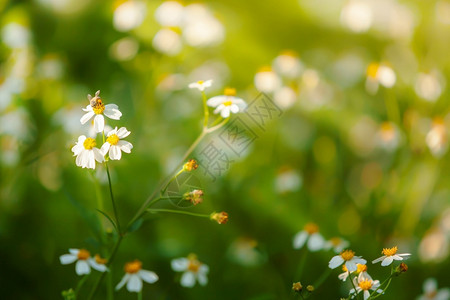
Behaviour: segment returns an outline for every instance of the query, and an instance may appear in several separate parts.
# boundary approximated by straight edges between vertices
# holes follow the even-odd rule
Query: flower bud
[[[188,192],[183,195],[183,199],[189,201],[194,205],[196,205],[202,202],[203,200],[203,196],[204,194],[202,190],[197,190],[197,189],[190,192]]]
[[[403,273],[407,272],[408,268],[408,267],[405,263],[401,263],[399,266],[397,266],[394,272],[394,275],[397,276],[398,276]]]
[[[314,286],[312,285],[308,285],[306,288],[308,292],[312,293],[314,290]]]
[[[186,163],[185,163],[183,167],[183,171],[189,172],[194,170],[198,168],[198,164],[196,160],[192,159],[191,159]]]
[[[215,212],[211,214],[210,219],[215,221],[219,224],[226,224],[228,220],[228,213],[224,212],[217,213]]]
[[[295,282],[297,283],[293,283],[292,290],[295,292],[299,293],[301,292],[303,287],[300,282]]]

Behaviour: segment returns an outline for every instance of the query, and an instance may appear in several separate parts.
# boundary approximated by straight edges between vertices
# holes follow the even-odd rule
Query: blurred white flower
[[[103,132],[105,125],[104,115],[110,118],[115,120],[119,120],[122,115],[122,113],[118,110],[118,106],[114,104],[110,104],[104,105],[103,102],[99,96],[100,91],[97,91],[94,97],[88,95],[88,99],[91,103],[84,108],[83,107],[83,111],[88,112],[82,116],[80,120],[81,124],[85,124],[88,121],[94,116],[94,127],[96,132]]]
[[[2,42],[10,48],[15,49],[21,48],[25,48],[29,43],[31,36],[30,30],[26,27],[20,24],[16,23],[9,23],[2,28]]]
[[[441,0],[436,2],[435,13],[436,11],[437,20],[446,25],[450,24],[450,2],[449,2],[446,0]]]
[[[116,30],[124,32],[129,31],[139,26],[144,21],[146,13],[146,6],[145,2],[141,1],[137,1],[133,0],[134,1],[128,1],[124,2],[117,7],[114,12],[113,20],[113,24]]]
[[[0,112],[4,109],[9,106],[13,99],[14,95],[21,93],[24,89],[25,87],[25,83],[24,79],[14,76],[8,76],[0,85]]]
[[[278,75],[274,72],[272,70],[270,67],[263,67],[255,74],[254,81],[255,86],[257,90],[263,92],[267,93],[271,93],[278,89],[281,85],[281,80]]]
[[[211,80],[207,80],[205,81],[201,80],[196,82],[190,83],[188,87],[192,89],[192,88],[196,88],[200,91],[203,92],[206,88],[211,87],[213,81]]]
[[[223,118],[228,118],[230,115],[230,113],[238,113],[244,111],[247,105],[243,99],[235,97],[237,91],[233,88],[225,88],[224,95],[218,96],[213,97],[207,100],[207,105],[215,108],[214,113],[216,114],[220,113]]]
[[[440,157],[446,152],[448,147],[448,143],[447,130],[443,119],[439,118],[435,118],[432,123],[431,130],[427,133],[426,138],[426,143],[432,154],[436,157]]]
[[[245,237],[240,237],[233,242],[230,246],[228,252],[231,260],[242,265],[247,266],[254,266],[260,264],[263,260],[264,257],[262,255],[257,249],[258,242],[253,239]]]
[[[334,249],[332,250],[336,253],[339,253],[349,246],[349,242],[339,237],[334,237],[325,242],[324,248],[325,250]]]
[[[182,4],[177,1],[165,1],[155,10],[155,18],[160,25],[167,27],[176,27],[181,26],[184,18],[184,8]]]
[[[431,102],[435,102],[441,95],[443,90],[442,76],[437,71],[433,71],[429,73],[419,73],[417,76],[414,88],[417,95],[422,98],[426,100]]]
[[[194,47],[203,47],[217,45],[223,41],[225,34],[225,30],[223,26],[211,13],[203,4],[192,4],[185,7],[185,17],[183,29],[183,36],[186,41],[186,43]]]
[[[4,134],[5,135],[9,135],[15,137],[17,140],[22,141],[26,140],[30,137],[30,133],[29,128],[30,127],[28,113],[24,108],[20,107],[16,109],[8,112],[0,116],[0,135]]]
[[[69,249],[70,254],[65,254],[60,257],[60,262],[64,265],[74,263],[75,261],[77,262],[75,266],[77,275],[83,275],[91,273],[91,267],[98,271],[103,272],[108,270],[105,264],[107,262],[101,258],[97,254],[94,259],[91,257],[90,252],[84,249],[74,249]]]
[[[273,67],[276,72],[281,75],[289,79],[294,79],[300,76],[304,69],[304,67],[301,61],[296,53],[292,51],[286,50],[276,57],[273,62]]]
[[[302,178],[298,172],[288,167],[283,167],[277,175],[275,179],[275,187],[277,192],[282,194],[288,192],[294,192],[298,190],[301,186],[302,184]]]
[[[208,78],[213,80],[214,84],[211,89],[215,90],[219,90],[223,89],[225,82],[227,82],[230,74],[229,66],[224,62],[220,60],[209,60],[197,67],[188,75],[189,80],[192,81],[196,80],[198,78]]]
[[[375,291],[379,293],[383,293],[383,289],[377,289],[381,286],[379,280],[374,280],[366,278],[358,279],[360,278],[354,278],[354,286],[356,286],[356,290],[353,288],[351,289],[349,294],[351,295],[356,293],[357,294],[358,294],[363,291],[363,299],[365,300],[369,299],[371,293],[370,290]]]
[[[381,266],[388,266],[395,260],[396,260],[400,261],[408,258],[411,254],[407,253],[399,254],[397,254],[398,248],[399,247],[395,246],[391,248],[383,248],[382,253],[384,255],[372,261],[373,264],[377,263],[381,261]]]
[[[37,67],[37,69],[40,75],[45,79],[49,79],[53,80],[61,78],[64,72],[64,67],[62,61],[56,56],[47,56],[41,61]]]
[[[273,95],[273,99],[276,105],[280,107],[282,109],[287,109],[293,106],[297,100],[298,95],[297,94],[292,88],[287,86],[283,86],[275,91]]]
[[[207,275],[209,271],[209,267],[198,260],[196,254],[191,254],[186,258],[180,258],[172,260],[171,265],[173,270],[177,272],[183,272],[180,283],[184,287],[193,287],[197,280],[201,286],[205,286],[208,282]]]
[[[444,261],[448,257],[449,251],[449,245],[448,238],[443,230],[439,228],[431,228],[425,235],[422,239],[419,246],[419,255],[420,259],[424,262],[433,262],[438,263]]]
[[[82,134],[78,139],[76,145],[72,147],[71,151],[73,152],[76,157],[76,165],[83,168],[88,168],[95,169],[95,161],[101,163],[105,160],[103,154],[100,149],[96,148],[96,143],[95,139],[91,138],[87,138]]]
[[[325,240],[319,232],[319,228],[316,224],[312,223],[307,223],[304,227],[302,231],[298,232],[294,237],[293,242],[293,248],[298,249],[302,248],[306,242],[308,250],[315,252],[323,249],[325,244]]]
[[[450,298],[450,288],[443,288],[438,290],[437,285],[437,280],[433,278],[429,278],[423,282],[423,289],[424,293],[417,298],[417,300],[449,300]]]
[[[349,272],[353,272],[357,270],[357,264],[361,264],[365,265],[367,261],[359,256],[355,256],[355,252],[351,250],[345,250],[340,253],[340,254],[335,256],[330,260],[329,264],[329,268],[334,269],[344,264]]]
[[[369,93],[375,94],[378,90],[379,84],[387,88],[393,87],[396,82],[396,75],[394,71],[387,64],[371,63],[367,69],[367,73],[366,88]]]
[[[157,32],[153,39],[152,44],[155,49],[156,50],[169,56],[173,56],[179,54],[182,49],[182,43],[180,35],[172,29],[167,28],[163,28]]]
[[[342,9],[341,14],[341,21],[343,25],[344,25],[354,32],[358,33],[366,31],[370,29],[372,22],[373,17],[371,8],[366,1],[354,0],[349,0]]]
[[[139,48],[139,44],[137,40],[131,37],[125,37],[115,42],[110,46],[109,51],[110,56],[114,59],[118,61],[128,61],[134,58],[138,52]]]
[[[376,137],[379,146],[389,151],[395,150],[399,145],[400,143],[400,133],[398,128],[394,123],[390,122],[383,122],[380,126],[377,132]]]
[[[111,160],[120,160],[122,155],[122,151],[126,153],[130,153],[133,146],[131,143],[121,140],[128,136],[132,132],[127,131],[125,127],[121,127],[118,131],[116,126],[115,129],[111,130],[107,134],[106,142],[102,146],[100,150],[104,156],[108,153]]]
[[[157,274],[151,271],[143,270],[142,267],[142,263],[138,260],[134,260],[136,261],[126,263],[124,268],[126,273],[118,284],[115,289],[118,290],[122,288],[126,283],[128,292],[135,292],[139,293],[142,289],[142,285],[143,285],[142,281],[152,284],[159,280],[159,278]]]

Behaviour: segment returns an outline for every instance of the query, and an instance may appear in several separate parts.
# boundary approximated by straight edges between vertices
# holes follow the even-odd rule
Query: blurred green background
[[[308,221],[318,224],[324,237],[341,236],[349,241],[352,249],[370,261],[380,256],[381,248],[399,245],[399,253],[412,252],[408,273],[394,280],[384,299],[413,299],[422,293],[422,282],[429,277],[436,278],[440,286],[449,286],[450,188],[450,162],[447,149],[450,120],[446,83],[450,70],[450,1],[339,0],[231,1],[196,2],[55,0],[15,1],[1,0],[0,7],[0,299],[60,299],[62,290],[74,288],[79,280],[73,265],[62,266],[58,258],[70,248],[86,248],[93,253],[101,251],[97,238],[98,218],[105,222],[101,226],[111,229],[111,225],[96,212],[98,195],[94,177],[100,181],[99,192],[105,199],[105,210],[112,214],[104,169],[98,165],[95,173],[77,166],[70,150],[79,135],[88,133],[89,126],[78,123],[88,94],[100,90],[105,103],[117,103],[123,115],[120,121],[107,120],[110,126],[125,126],[133,133],[126,139],[134,145],[133,152],[110,164],[120,219],[127,222],[163,178],[178,164],[184,152],[200,133],[203,115],[200,93],[186,86],[197,80],[214,79],[213,86],[205,92],[210,97],[221,94],[224,86],[235,86],[238,96],[251,103],[262,90],[283,113],[267,123],[264,130],[248,122],[258,137],[215,181],[195,170],[205,192],[204,203],[187,210],[200,213],[225,210],[231,216],[227,225],[218,225],[205,219],[165,213],[148,216],[140,229],[126,237],[112,268],[113,285],[122,278],[124,262],[141,259],[144,269],[155,271],[161,279],[153,285],[144,284],[144,299],[293,299],[292,282],[313,283],[327,267],[332,251],[310,252],[302,276],[295,276],[303,250],[293,250],[292,238]],[[188,289],[179,285],[179,275],[170,269],[170,260],[194,253],[210,267],[208,286]],[[336,299],[347,296],[349,284],[337,280],[337,269],[313,295],[312,299]],[[79,299],[84,299],[100,273],[94,272],[81,290]],[[369,263],[369,274],[383,280],[389,271]],[[125,288],[115,294],[115,299],[135,299]],[[107,299],[104,285],[96,298]],[[174,208],[171,203],[162,203],[159,207]]]

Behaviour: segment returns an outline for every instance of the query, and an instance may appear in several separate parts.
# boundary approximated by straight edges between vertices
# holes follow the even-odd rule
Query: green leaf
[[[139,229],[143,223],[143,218],[140,218],[136,220],[129,228],[128,232],[133,232]]]

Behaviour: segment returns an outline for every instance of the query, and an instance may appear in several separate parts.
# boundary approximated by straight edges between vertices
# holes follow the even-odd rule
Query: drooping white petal
[[[385,259],[386,257],[387,256],[382,256],[372,261],[373,264],[377,263]]]
[[[103,115],[99,114],[95,116],[94,121],[94,129],[96,133],[101,132],[104,130],[105,125],[105,121]]]
[[[76,165],[80,167],[85,167],[85,163],[87,155],[87,152],[84,148],[78,155],[76,158]]]
[[[237,113],[241,110],[239,108],[236,104],[232,104],[230,107],[230,111],[233,113]]]
[[[157,274],[151,271],[144,270],[140,270],[138,273],[138,274],[141,278],[143,280],[148,283],[155,283],[159,278]]]
[[[121,127],[117,132],[118,133],[116,133],[120,140],[121,139],[126,138],[131,132],[126,129],[125,127]]]
[[[229,106],[225,106],[221,111],[220,113],[223,118],[228,118],[230,115],[230,108]]]
[[[226,101],[228,96],[220,95],[221,96],[216,96],[211,98],[207,100],[207,105],[211,107],[216,107]]]
[[[239,107],[240,111],[244,111],[247,107],[247,105],[245,101],[243,99],[234,97],[233,102],[233,104],[235,104]]]
[[[69,253],[74,255],[78,255],[78,254],[80,250],[75,248],[69,248]]]
[[[96,114],[92,111],[90,111],[88,112],[82,116],[80,120],[81,124],[84,124],[94,116]]]
[[[357,264],[361,264],[364,265],[368,262],[366,260],[360,257],[356,256],[351,260],[355,263]]]
[[[393,261],[393,257],[391,256],[386,257],[381,263],[381,266],[386,266],[390,265]]]
[[[86,167],[88,168],[95,169],[95,161],[94,152],[92,150],[88,150],[86,151],[87,155],[87,162]]]
[[[171,262],[171,266],[173,270],[178,272],[187,270],[189,264],[189,260],[186,258],[179,258],[177,259],[173,259]]]
[[[104,156],[103,152],[99,149],[97,148],[93,148],[92,150],[94,155],[94,159],[100,163],[102,163],[104,160]]]
[[[294,249],[298,249],[302,248],[306,241],[309,235],[308,234],[306,231],[300,231],[294,236],[293,243],[293,247]]]
[[[128,281],[130,277],[130,274],[126,273],[122,278],[122,279],[118,284],[115,289],[118,290],[122,288]]]
[[[110,128],[112,129],[108,130],[105,128],[105,133],[107,137],[111,136],[113,134],[117,134],[117,125],[114,129]]]
[[[86,107],[86,108],[81,109],[86,112],[93,112],[93,109],[91,105],[89,103]]]
[[[347,273],[349,272],[344,272],[338,275],[338,279],[343,280],[341,281],[346,281],[346,278],[347,280],[349,274]]]
[[[209,271],[209,267],[205,264],[201,264],[201,266],[199,268],[199,273],[203,274],[207,274]]]
[[[317,251],[323,249],[325,242],[324,238],[318,233],[315,233],[311,235],[310,236],[307,243],[308,249],[314,252],[315,251]]]
[[[122,115],[122,113],[118,110],[118,106],[114,104],[107,104],[106,106],[105,104],[105,109],[103,112],[103,114],[110,118],[115,120],[119,120]]]
[[[330,267],[328,268],[334,269],[343,264],[344,263],[344,259],[339,255],[335,255],[330,261],[328,266]]]
[[[70,264],[76,261],[77,260],[77,256],[72,254],[66,254],[61,256],[60,255],[60,260],[61,264],[65,265],[66,264]]]
[[[89,274],[90,272],[90,267],[86,260],[78,260],[76,264],[76,273],[79,275]]]
[[[395,260],[404,260],[402,259],[404,258],[399,255],[396,254],[392,256],[392,259]]]
[[[73,146],[71,150],[74,154],[74,156],[76,156],[84,150],[84,148],[83,144],[75,144],[77,145]]]
[[[109,142],[105,142],[102,146],[100,150],[103,156],[107,154],[107,153],[110,148],[111,144]]]
[[[364,300],[367,300],[370,296],[370,292],[368,290],[364,290],[364,294],[363,292],[364,296]]]
[[[347,269],[350,273],[356,271],[357,269],[357,265],[354,261],[353,259],[349,261],[344,262]]]
[[[92,268],[93,268],[98,271],[103,272],[105,272],[107,269],[106,265],[102,264],[98,264],[95,260],[94,258],[90,258],[89,257],[88,262]]]
[[[119,141],[117,145],[119,146],[121,150],[127,153],[130,153],[132,148],[133,148],[133,145],[130,143],[126,141]]]
[[[127,290],[131,292],[140,292],[142,288],[142,279],[136,274],[131,274],[127,284]]]
[[[117,145],[112,145],[110,148],[109,153],[110,159],[113,160],[120,160],[121,158],[121,152],[120,147],[116,146]]]
[[[206,274],[199,273],[198,272],[197,277],[199,284],[203,286],[207,285],[208,281],[208,279],[206,275]]]
[[[183,273],[180,284],[184,287],[193,287],[195,284],[195,276],[193,273],[188,271],[188,272]]]

